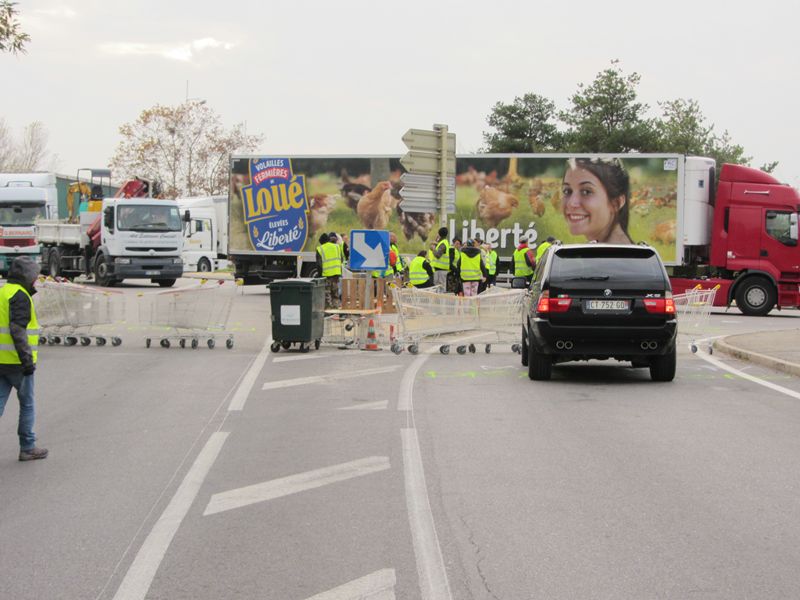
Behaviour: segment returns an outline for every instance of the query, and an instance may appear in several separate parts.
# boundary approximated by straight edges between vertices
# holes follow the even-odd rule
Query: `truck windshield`
[[[142,231],[181,231],[182,225],[177,207],[150,205],[131,206],[123,205],[118,208],[118,226],[119,230]]]
[[[8,204],[0,206],[0,224],[5,225],[32,225],[37,221],[45,218],[45,206],[42,202],[41,204]]]

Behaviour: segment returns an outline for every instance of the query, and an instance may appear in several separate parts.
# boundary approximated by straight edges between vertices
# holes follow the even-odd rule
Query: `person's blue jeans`
[[[33,431],[35,417],[34,410],[34,375],[24,376],[20,373],[0,374],[0,416],[2,416],[7,401],[13,388],[17,390],[20,407],[18,429],[20,447],[21,451],[27,451],[35,447],[36,438]]]

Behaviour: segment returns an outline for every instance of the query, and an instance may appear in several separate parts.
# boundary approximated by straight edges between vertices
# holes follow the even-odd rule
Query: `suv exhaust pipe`
[[[640,348],[643,350],[653,350],[657,349],[658,345],[659,344],[655,341],[642,341],[640,344]]]
[[[573,342],[571,341],[565,341],[564,344],[564,349],[569,350],[571,350],[573,347]]]
[[[564,341],[560,340],[557,340],[555,344],[556,348],[560,350],[563,350],[565,345]]]

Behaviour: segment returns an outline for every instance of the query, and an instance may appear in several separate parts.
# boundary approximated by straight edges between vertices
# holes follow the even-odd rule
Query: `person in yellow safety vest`
[[[461,278],[458,272],[458,266],[460,262],[460,252],[462,245],[460,238],[454,236],[450,253],[450,271],[447,278],[447,291],[452,293],[459,294],[462,292]]]
[[[469,239],[466,246],[459,253],[459,271],[464,297],[477,296],[480,282],[485,280],[488,274],[480,249],[474,239]]]
[[[342,271],[342,252],[338,244],[331,242],[328,234],[324,233],[319,238],[319,244],[316,250],[317,256],[317,265],[319,273],[326,279],[325,302],[326,308],[330,308],[337,309],[341,307],[341,299],[339,287]]]
[[[434,271],[429,261],[426,257],[426,253],[424,250],[419,252],[417,256],[412,260],[408,267],[408,281],[411,286],[419,288],[427,288],[433,286]]]
[[[535,256],[537,264],[545,253],[547,249],[557,240],[552,236],[548,236],[544,242],[540,243],[536,250],[536,254]]]
[[[3,413],[12,388],[16,389],[20,407],[18,425],[18,432],[20,448],[19,461],[27,461],[46,458],[49,450],[35,446],[36,438],[33,429],[35,419],[34,402],[34,373],[38,359],[39,326],[32,297],[36,292],[35,283],[39,273],[39,265],[26,255],[14,259],[9,268],[7,283],[0,290],[0,417]]]
[[[396,261],[393,266],[395,275],[400,277],[406,269],[408,267],[404,262],[399,249],[397,245],[397,236],[394,232],[390,232],[390,250],[394,252],[396,257]]]
[[[349,248],[346,239],[344,235],[340,235],[335,232],[331,232],[327,235],[329,236],[329,241],[337,245],[339,248],[343,267],[347,267],[347,262],[349,258]]]
[[[447,276],[450,270],[450,245],[448,239],[448,229],[445,227],[440,227],[436,240],[431,246],[432,255],[430,261],[431,265],[434,270],[434,285],[440,286],[442,290],[445,290],[447,285]]]
[[[486,266],[488,274],[485,281],[481,281],[478,290],[478,294],[482,293],[491,286],[495,285],[496,283],[497,262],[498,258],[497,252],[492,249],[490,245],[486,243],[477,235],[474,240],[481,251],[483,261]]]
[[[529,246],[529,240],[532,244],[534,239],[522,240],[513,254],[514,268],[514,277],[525,277],[530,285],[536,264],[535,254]]]

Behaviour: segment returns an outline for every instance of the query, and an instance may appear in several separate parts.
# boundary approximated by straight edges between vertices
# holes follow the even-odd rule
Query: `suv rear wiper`
[[[567,281],[604,281],[609,279],[609,275],[602,275],[598,276],[587,276],[575,277],[567,279]]]

